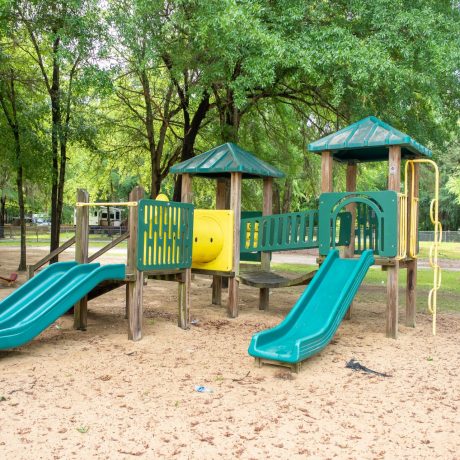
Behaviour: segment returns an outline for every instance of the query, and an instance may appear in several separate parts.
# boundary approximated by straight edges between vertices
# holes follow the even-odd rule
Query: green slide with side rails
[[[369,268],[374,262],[373,251],[369,250],[364,251],[359,259],[340,259],[338,250],[331,250],[315,276],[284,320],[278,326],[255,334],[252,338],[248,351],[250,355],[260,359],[279,361],[293,364],[304,360],[322,350],[330,341],[336,332]]]
[[[101,282],[114,279],[121,280],[125,278],[125,264],[102,265],[98,263],[84,264],[78,264],[74,262],[60,262],[49,266],[16,290],[10,295],[0,302],[0,350],[7,349],[20,346],[30,341],[60,317]]]

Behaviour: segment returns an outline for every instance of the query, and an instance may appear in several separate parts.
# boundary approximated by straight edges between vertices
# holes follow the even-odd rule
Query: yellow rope
[[[435,173],[435,196],[430,204],[430,219],[434,227],[434,241],[430,247],[429,256],[430,265],[433,269],[433,288],[430,290],[428,298],[428,311],[432,314],[433,320],[432,327],[433,335],[436,335],[437,303],[437,292],[441,286],[441,269],[438,263],[438,259],[439,245],[442,240],[442,226],[439,220],[439,170],[437,165],[433,160],[425,159],[415,159],[406,161],[405,180],[405,190],[407,195],[408,191],[409,165],[411,168],[411,200],[410,204],[411,210],[409,253],[410,257],[417,257],[417,216],[418,198],[414,198],[415,190],[415,163],[424,163],[432,166]]]

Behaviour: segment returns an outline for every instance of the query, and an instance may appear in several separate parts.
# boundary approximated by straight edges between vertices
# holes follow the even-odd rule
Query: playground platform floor
[[[400,338],[396,341],[384,338],[384,287],[363,287],[358,294],[352,320],[344,322],[330,345],[321,353],[306,362],[298,375],[268,365],[258,369],[247,353],[250,337],[256,331],[276,325],[286,314],[302,290],[298,287],[273,291],[270,312],[261,312],[257,310],[258,291],[247,287],[241,289],[241,315],[235,320],[227,319],[224,308],[210,305],[210,279],[198,275],[193,281],[192,299],[194,326],[187,332],[176,327],[177,291],[175,284],[150,281],[145,290],[144,339],[138,343],[128,342],[124,312],[124,288],[119,289],[90,303],[89,326],[86,332],[73,331],[71,317],[63,317],[27,346],[0,354],[0,449],[3,457],[75,459],[179,458],[267,459],[344,458],[380,459],[409,458],[457,458],[459,450],[460,356],[458,344],[460,314],[440,313],[438,320],[438,337],[432,337],[430,317],[423,313],[417,314],[417,329],[405,328],[401,312]],[[371,369],[390,374],[388,378],[351,371],[344,366],[352,357]],[[12,271],[17,263],[17,254],[1,249],[1,271]],[[30,263],[41,258],[43,251],[30,250]],[[196,384],[208,387],[213,393],[195,392]],[[1,288],[0,299],[13,289]]]

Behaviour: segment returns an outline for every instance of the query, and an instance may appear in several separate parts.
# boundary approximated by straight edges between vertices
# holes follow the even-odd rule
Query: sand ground
[[[31,459],[112,459],[147,458],[210,459],[219,458],[264,459],[347,458],[360,459],[431,458],[460,459],[460,349],[459,344],[460,314],[440,313],[438,320],[438,335],[432,338],[430,317],[423,313],[417,314],[417,329],[405,328],[402,310],[399,340],[384,338],[385,287],[362,287],[354,304],[353,319],[343,322],[332,342],[323,352],[307,361],[298,375],[273,366],[255,367],[247,349],[252,333],[280,322],[301,292],[302,287],[279,290],[272,292],[270,312],[259,312],[257,308],[258,291],[242,286],[239,318],[231,320],[226,317],[225,308],[211,305],[210,279],[196,276],[192,284],[192,316],[198,323],[187,331],[177,328],[177,284],[162,282],[149,282],[145,289],[144,339],[136,343],[127,341],[127,325],[124,316],[124,288],[118,289],[91,302],[87,332],[73,331],[71,317],[62,317],[30,344],[15,350],[0,352],[0,450],[2,458]],[[387,378],[348,370],[344,364],[352,358],[373,369],[390,374]],[[17,265],[17,253],[0,247],[0,272],[7,272]],[[206,385],[213,393],[197,393],[194,385]],[[31,263],[44,253],[36,249],[29,254]],[[2,288],[0,299],[13,290]]]

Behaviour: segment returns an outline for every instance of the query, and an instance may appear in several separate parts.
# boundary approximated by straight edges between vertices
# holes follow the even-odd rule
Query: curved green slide
[[[97,263],[89,264],[78,264],[74,262],[62,262],[50,265],[24,284],[10,295],[0,302],[0,349],[8,349],[22,345],[30,341],[66,312],[77,302],[103,281],[111,279],[125,279],[125,264],[101,265]]]
[[[278,326],[258,333],[253,336],[248,351],[251,356],[262,359],[293,363],[300,362],[322,350],[330,341],[338,328],[370,266],[374,264],[374,259],[372,250],[364,251],[359,259],[340,259],[338,250],[331,250],[315,276],[284,320]]]

